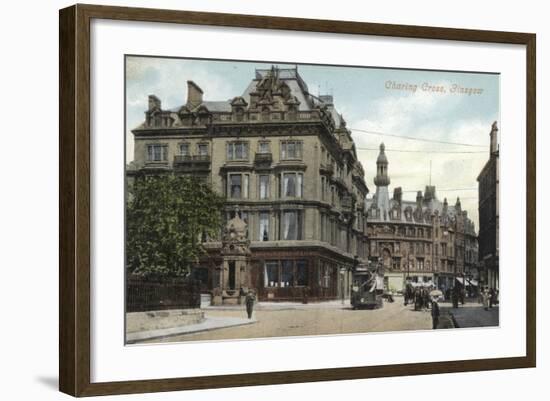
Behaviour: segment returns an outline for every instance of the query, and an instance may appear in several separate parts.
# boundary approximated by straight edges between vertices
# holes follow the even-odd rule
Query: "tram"
[[[364,308],[373,309],[383,307],[384,285],[384,271],[382,263],[371,263],[367,264],[359,264],[352,274],[352,281],[350,302],[354,310]]]

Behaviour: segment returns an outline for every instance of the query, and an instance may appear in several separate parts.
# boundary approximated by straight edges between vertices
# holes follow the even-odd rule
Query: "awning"
[[[466,281],[466,285],[477,286],[478,286],[478,284],[476,280],[471,279],[467,279]],[[456,277],[456,280],[461,284],[463,284],[464,281],[462,277]]]

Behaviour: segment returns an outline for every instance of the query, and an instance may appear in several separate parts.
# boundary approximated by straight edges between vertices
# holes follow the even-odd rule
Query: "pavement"
[[[459,304],[459,308],[453,308],[450,303],[440,303],[441,316],[447,315],[452,319],[453,325],[456,328],[493,327],[499,327],[499,307],[495,306],[487,310],[480,304],[476,302],[467,302],[463,305]]]
[[[277,310],[281,311],[288,310],[309,310],[321,308],[334,309],[340,309],[344,307],[350,307],[350,301],[348,299],[343,302],[340,300],[336,300],[320,302],[308,303],[307,304],[294,302],[257,302],[254,306],[254,310],[269,310],[273,311]],[[202,307],[201,309],[206,311],[211,310],[244,310],[244,305],[223,305],[215,306],[209,305],[211,306]]]
[[[253,316],[255,320],[254,324],[220,328],[204,332],[185,333],[140,341],[153,343],[166,342],[201,341],[299,336],[350,334],[377,332],[387,332],[407,330],[432,330],[432,324],[430,311],[414,311],[412,305],[404,306],[399,298],[393,303],[384,302],[383,308],[371,310],[352,310],[348,300],[344,305],[341,300],[328,302],[303,304],[299,303],[260,303],[255,306]],[[243,318],[247,316],[243,305],[234,306],[213,306],[204,308],[207,319],[215,317],[230,318]]]
[[[162,329],[140,331],[126,334],[126,343],[130,344],[152,340],[160,340],[177,335],[183,335],[231,327],[241,326],[256,323],[256,319],[252,319],[233,317],[220,317],[208,316],[203,322]]]

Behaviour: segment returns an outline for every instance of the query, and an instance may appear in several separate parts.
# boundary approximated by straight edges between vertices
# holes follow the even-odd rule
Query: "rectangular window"
[[[301,240],[302,225],[301,216],[301,212],[297,211],[286,211],[282,213],[281,232],[281,239],[286,240]]]
[[[248,160],[248,142],[232,142],[227,144],[227,160]]]
[[[279,267],[277,261],[270,261],[265,263],[264,282],[265,287],[279,287]]]
[[[269,176],[270,175],[260,175],[259,178],[259,199],[267,199],[270,197]]]
[[[230,198],[239,199],[247,199],[249,196],[249,174],[229,174],[229,191]]]
[[[182,156],[189,156],[190,154],[190,147],[188,143],[184,143],[179,145],[179,154]]]
[[[230,197],[233,198],[241,198],[242,190],[242,176],[239,174],[231,174],[230,177]]]
[[[281,159],[283,160],[302,159],[302,142],[298,141],[283,141],[281,144]]]
[[[153,145],[148,145],[147,148],[147,160],[150,161],[167,161],[168,151],[168,145],[155,144]]]
[[[259,236],[258,240],[261,241],[268,241],[269,239],[269,218],[270,216],[269,212],[260,212],[259,215]]]
[[[243,188],[242,192],[243,194],[243,198],[248,199],[249,197],[249,174],[243,174]]]
[[[201,156],[208,156],[208,144],[198,144],[198,155]]]
[[[258,153],[264,154],[266,153],[270,153],[270,143],[268,142],[259,142],[258,145]]]
[[[296,262],[296,285],[299,286],[306,286],[308,283],[308,275],[307,262],[304,260],[299,260],[297,261]]]
[[[285,260],[281,261],[281,287],[285,287],[294,286],[294,272],[293,261],[291,260]]]
[[[300,198],[302,197],[303,181],[303,173],[283,173],[282,184],[283,182],[282,195],[285,197],[295,197]]]

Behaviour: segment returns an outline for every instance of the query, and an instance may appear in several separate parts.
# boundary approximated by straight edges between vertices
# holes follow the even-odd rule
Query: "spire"
[[[377,174],[374,180],[375,186],[383,186],[387,187],[390,183],[390,179],[388,175],[388,160],[385,154],[385,147],[384,143],[380,143],[380,152],[376,162],[377,166]]]
[[[458,212],[461,212],[461,204],[460,199],[458,196],[456,201],[455,208]]]
[[[380,216],[387,216],[387,212],[390,208],[390,202],[388,190],[388,185],[390,184],[390,180],[387,174],[388,170],[388,161],[385,154],[385,147],[383,143],[381,143],[380,148],[380,153],[377,159],[377,174],[374,180],[376,187],[376,202],[377,206],[380,210]]]

